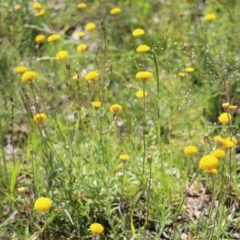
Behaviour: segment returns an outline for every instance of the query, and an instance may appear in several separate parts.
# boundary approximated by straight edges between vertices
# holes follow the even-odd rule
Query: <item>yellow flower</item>
[[[149,51],[150,49],[151,48],[147,45],[139,45],[136,50],[138,53],[144,53]]]
[[[190,145],[184,148],[184,154],[188,156],[192,156],[196,155],[197,151],[198,151],[196,147],[194,146]]]
[[[45,42],[46,38],[44,34],[40,34],[35,37],[35,42],[38,44]]]
[[[45,14],[45,9],[42,9],[40,10],[36,13],[35,14],[36,17],[41,16]]]
[[[193,1],[194,0],[183,0],[183,2],[185,2],[189,3]]]
[[[82,32],[78,32],[77,35],[79,37],[84,37],[85,36],[85,32],[81,31]]]
[[[190,67],[186,67],[185,70],[186,72],[190,73],[194,72],[194,68]]]
[[[98,235],[102,233],[103,233],[104,229],[103,225],[99,223],[94,223],[90,225],[90,230],[93,234],[97,234]]]
[[[20,65],[21,66],[17,66],[15,69],[15,72],[19,73],[23,73],[27,71],[27,67]]]
[[[27,189],[25,188],[27,187],[19,187],[17,190],[18,193],[21,194],[25,193]]]
[[[74,74],[72,78],[72,80],[76,81],[77,79],[78,81],[78,74]]]
[[[34,80],[36,78],[37,74],[35,71],[27,71],[25,72],[24,72],[21,78],[22,82],[25,82],[23,83]]]
[[[136,78],[140,80],[147,80],[153,77],[152,73],[148,71],[140,71],[136,74]]]
[[[15,10],[20,10],[22,8],[21,4],[16,4],[14,7]]]
[[[186,75],[186,73],[182,72],[180,72],[179,71],[178,76],[183,77],[187,76]]]
[[[78,53],[79,52],[83,52],[87,50],[87,45],[84,43],[82,43],[78,45],[77,48]]]
[[[55,42],[60,40],[61,38],[61,36],[57,34],[52,34],[54,35],[50,35],[47,39],[48,42]]]
[[[123,108],[122,107],[122,106],[118,104],[114,104],[109,107],[111,108],[109,108],[111,113],[115,115],[118,114],[122,113]]]
[[[91,22],[92,23],[87,23],[85,26],[85,30],[87,31],[91,31],[95,29],[96,28],[96,24]]]
[[[132,35],[135,37],[139,37],[145,34],[145,31],[143,29],[139,28],[138,28],[134,30],[133,29]]]
[[[45,122],[47,118],[46,114],[42,113],[39,113],[35,114],[33,118],[34,122],[38,124],[41,123]]]
[[[225,151],[222,149],[218,148],[216,149],[212,152],[211,153],[210,155],[212,155],[216,157],[217,158],[224,158],[225,156]]]
[[[87,8],[87,4],[83,2],[79,3],[77,5],[78,10],[79,9],[83,9]]]
[[[235,144],[233,145],[237,145],[238,141],[235,137],[231,136],[233,137],[228,137],[224,139],[227,141],[231,141]]]
[[[64,61],[68,59],[69,55],[69,53],[67,51],[63,50],[59,51],[56,55],[56,60],[60,61]]]
[[[140,90],[138,91],[137,91],[135,95],[136,95],[137,98],[146,98],[148,96],[148,92],[146,91]]]
[[[237,109],[237,105],[230,105],[229,108],[231,110],[236,110]]]
[[[94,79],[98,78],[99,74],[97,71],[92,71],[88,72],[85,76],[85,80],[90,82],[91,81],[96,80]]]
[[[229,108],[230,104],[229,102],[226,102],[222,104],[222,107],[225,108]]]
[[[218,160],[215,156],[211,155],[206,155],[202,157],[199,162],[199,167],[200,169],[205,171],[207,172],[216,173],[216,169],[218,165]]]
[[[35,4],[34,2],[32,6],[33,8],[34,9],[41,10],[43,7],[42,6],[39,2],[35,2]]]
[[[231,122],[231,118],[232,118],[230,113],[227,113],[225,112],[221,114],[220,115],[218,118],[219,122],[223,124],[223,125],[227,125]]]
[[[129,155],[125,154],[121,154],[119,157],[120,160],[125,162],[125,161],[129,160],[130,156],[129,158]]]
[[[223,146],[228,149],[231,148],[235,147],[238,142],[236,138],[234,137],[228,137],[224,139],[224,141]]]
[[[121,8],[117,7],[115,7],[111,9],[110,13],[111,15],[115,15],[121,12]]]
[[[52,202],[51,199],[44,197],[40,197],[35,201],[34,205],[34,209],[40,212],[46,212],[50,210],[52,206]]]
[[[215,14],[209,13],[204,15],[204,20],[209,21],[215,20],[217,17]]]
[[[93,108],[97,109],[101,107],[101,102],[99,101],[92,101],[92,103],[91,103]]]

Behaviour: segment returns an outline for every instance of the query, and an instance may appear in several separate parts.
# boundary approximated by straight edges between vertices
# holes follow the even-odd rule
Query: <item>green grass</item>
[[[47,13],[37,18],[31,2],[6,1],[0,4],[0,77],[1,81],[0,114],[1,159],[0,172],[0,206],[3,213],[0,219],[0,238],[7,239],[204,239],[236,239],[239,234],[239,180],[238,145],[226,150],[226,158],[219,159],[218,174],[207,173],[199,169],[199,160],[218,146],[213,136],[220,135],[225,138],[229,136],[239,138],[239,107],[228,125],[222,125],[217,118],[224,110],[221,103],[228,102],[234,105],[239,105],[239,28],[240,3],[236,1],[216,0],[201,2],[196,0],[189,3],[175,0],[165,1],[87,1],[88,7],[78,11],[76,1],[63,1],[40,1]],[[23,65],[38,73],[34,82],[22,83],[20,74],[15,72],[15,67]],[[51,198],[53,205],[49,211],[42,213],[34,209],[34,202],[41,196]],[[41,34],[48,36],[56,33],[61,35],[61,40],[56,43],[46,41],[39,45],[34,42],[35,36]],[[87,22],[94,22],[97,28],[81,39],[76,37],[76,31],[83,31]],[[153,78],[145,82],[136,79],[136,72],[145,70],[152,71]],[[88,227],[95,222],[102,224],[105,231],[100,235],[93,235]],[[198,153],[191,157],[184,155],[183,149],[190,144],[198,147]],[[60,62],[54,58],[59,50],[67,50],[70,56],[66,61]],[[100,73],[97,79],[88,83],[84,78],[85,74],[93,69]],[[48,115],[45,123],[36,124],[32,118],[40,111]],[[123,107],[122,113],[113,115],[108,108],[116,102]],[[136,49],[139,44],[148,44],[152,51],[137,54]],[[138,38],[132,37],[132,31],[139,27],[145,29],[146,34]],[[145,99],[138,99],[134,93],[144,88],[149,94]],[[75,50],[82,41],[89,47],[86,52],[80,53]],[[113,6],[119,6],[123,11],[116,15],[108,14]],[[211,21],[204,20],[205,13],[215,13],[217,18]],[[99,100],[103,105],[97,110],[90,105],[93,100]],[[124,163],[118,158],[122,154],[127,154],[131,157]],[[184,71],[185,67],[194,67],[192,74]],[[26,192],[19,193],[19,187],[26,187]],[[21,3],[21,9],[13,9],[17,3]],[[184,72],[184,77],[179,77],[178,72]],[[71,79],[77,73],[77,80]]]

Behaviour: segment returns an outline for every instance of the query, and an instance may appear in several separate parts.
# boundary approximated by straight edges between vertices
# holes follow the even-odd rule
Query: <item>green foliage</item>
[[[237,225],[240,192],[238,186],[239,165],[237,159],[237,145],[227,147],[226,137],[239,137],[239,108],[234,111],[227,107],[233,118],[228,125],[221,124],[217,118],[223,110],[222,103],[228,102],[232,105],[239,105],[239,20],[240,2],[236,1],[215,0],[211,1],[130,1],[87,1],[87,9],[77,9],[77,1],[41,1],[41,9],[33,9],[33,1],[22,1],[6,1],[0,4],[0,41],[1,45],[0,54],[0,107],[0,139],[2,143],[0,169],[0,206],[3,214],[0,218],[0,238],[7,239],[198,239],[232,239],[235,233],[240,234]],[[227,157],[219,160],[218,175],[213,175],[209,169],[201,173],[198,165],[201,157],[210,153],[218,147],[224,148]],[[53,205],[50,210],[41,214],[34,209],[35,199],[43,196],[52,199]],[[20,64],[37,73],[36,79],[25,83],[21,81],[21,74],[14,71]],[[92,234],[88,228],[95,222],[104,225],[104,232],[99,235]],[[147,80],[136,80],[137,71],[151,71],[154,78]],[[195,156],[184,155],[184,148],[189,145],[197,146],[198,152]],[[56,61],[56,55],[61,49],[69,52],[69,58],[63,61]],[[136,53],[136,47],[141,44],[147,44],[152,49],[145,53]],[[85,74],[96,70],[99,74],[96,80],[86,81]],[[132,30],[143,27],[145,34],[140,37],[132,37]],[[47,36],[58,33],[62,38],[57,42],[47,42]],[[122,112],[111,111],[110,106],[117,103],[123,107]],[[144,90],[149,94],[146,98],[135,97],[138,90]],[[89,31],[85,30],[85,25],[90,22],[96,23],[96,29]],[[85,52],[76,52],[79,43],[88,44]],[[37,43],[34,38],[39,34],[45,34],[45,42]],[[33,119],[39,112],[47,115],[46,121]],[[111,15],[110,10],[117,5],[122,10],[119,14]],[[204,20],[207,13],[215,13],[216,19]],[[131,157],[126,161],[119,159],[120,154],[127,154]],[[224,143],[214,141],[216,135],[222,135]],[[81,38],[76,36],[79,31],[85,31],[85,36]],[[100,101],[101,107],[92,106],[92,101]],[[43,15],[35,16],[42,10],[46,11]],[[192,72],[187,72],[186,67],[194,68]]]

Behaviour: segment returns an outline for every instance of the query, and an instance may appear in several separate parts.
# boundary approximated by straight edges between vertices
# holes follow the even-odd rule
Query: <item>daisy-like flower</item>
[[[68,59],[69,55],[69,54],[66,50],[63,50],[59,51],[56,55],[56,60],[61,61],[66,61]]]
[[[42,113],[38,113],[34,115],[33,119],[35,123],[39,124],[44,122],[48,119],[47,118],[46,114]]]
[[[77,36],[80,38],[85,36],[85,32],[81,31],[77,33]]]
[[[116,115],[117,114],[121,114],[123,109],[121,105],[117,104],[112,104],[114,105],[111,105],[109,109],[112,114]]]
[[[220,158],[224,158],[225,156],[225,151],[223,149],[219,148],[216,149],[209,154],[212,155],[219,159]]]
[[[91,31],[95,29],[96,28],[96,24],[91,22],[89,24],[88,22],[85,26],[85,30],[87,31]]]
[[[25,71],[22,76],[21,78],[22,82],[26,83],[27,82],[34,80],[36,78],[37,74],[35,71]]]
[[[134,29],[132,33],[132,36],[137,37],[143,36],[145,33],[145,31],[143,29],[139,28],[135,29]]]
[[[44,34],[40,34],[35,37],[35,42],[38,44],[44,43],[46,39],[46,36]]]
[[[142,98],[146,98],[148,96],[148,92],[146,91],[140,90],[138,91],[137,91],[135,95],[136,95],[136,97],[141,99]]]
[[[35,201],[34,205],[34,209],[40,212],[46,212],[50,210],[52,206],[52,200],[49,198],[44,197],[40,197]]]
[[[94,223],[90,225],[90,230],[93,234],[100,235],[102,232],[103,234],[104,229],[103,225],[99,223]]]
[[[119,14],[122,10],[120,9],[122,8],[116,7],[115,7],[111,9],[110,14],[113,15]]]
[[[23,73],[27,71],[27,67],[20,65],[21,66],[17,66],[15,69],[15,72],[19,73]]]
[[[148,45],[142,44],[143,45],[139,45],[136,50],[138,53],[144,53],[150,51],[150,47]]]
[[[191,145],[190,145],[184,148],[184,154],[188,156],[192,156],[196,155],[198,150],[197,149],[195,146]]]
[[[99,101],[92,101],[91,104],[93,108],[98,109],[101,107],[101,102]]]
[[[218,165],[218,158],[214,157],[216,156],[210,155],[206,155],[202,157],[199,162],[199,168],[204,171],[212,173],[217,173],[217,170],[216,169]]]
[[[225,112],[221,114],[220,115],[218,118],[219,122],[224,125],[228,125],[231,121],[232,117],[230,113]]]
[[[87,50],[87,44],[83,43],[79,44],[77,47],[77,51],[79,52],[83,52]]]
[[[194,72],[195,69],[192,67],[187,67],[183,70],[185,70],[185,72],[190,73]]]
[[[53,34],[51,35],[47,38],[48,43],[49,42],[55,42],[60,40],[61,38],[62,37],[58,34]]]
[[[204,15],[204,20],[209,21],[215,20],[217,17],[216,15],[212,13],[209,13]]]
[[[79,3],[77,5],[78,10],[79,9],[83,9],[87,8],[87,4],[83,2]]]
[[[125,154],[121,154],[119,157],[120,160],[124,162],[128,161],[130,157],[128,156],[130,155]]]
[[[94,80],[98,78],[99,74],[97,71],[92,71],[88,72],[85,76],[85,80],[89,82]]]
[[[136,79],[141,80],[147,80],[152,78],[153,76],[153,74],[151,72],[147,71],[139,71],[136,75]]]

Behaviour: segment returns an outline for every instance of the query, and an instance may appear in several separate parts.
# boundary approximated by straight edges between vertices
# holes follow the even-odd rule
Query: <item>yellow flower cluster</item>
[[[44,197],[40,197],[35,201],[34,205],[34,209],[40,212],[46,212],[50,210],[52,206],[52,202],[51,199]]]
[[[196,155],[198,151],[196,147],[192,145],[190,145],[184,148],[184,154],[188,156],[192,156]]]
[[[85,76],[85,80],[89,82],[94,80],[98,78],[99,74],[97,71],[92,71],[88,72]]]
[[[58,34],[53,34],[51,35],[47,38],[48,43],[49,42],[55,42],[60,40],[61,38],[62,37]]]
[[[69,54],[66,50],[63,50],[59,51],[56,55],[56,60],[61,61],[65,61],[69,58]]]
[[[45,10],[42,5],[38,2],[34,2],[36,3],[33,3],[32,8],[36,10],[35,16],[39,17],[40,16],[41,16],[45,14]]]
[[[115,7],[111,9],[110,14],[113,15],[119,14],[121,12],[121,8],[117,7]]]
[[[93,234],[100,235],[102,232],[103,234],[104,229],[103,225],[99,223],[94,223],[90,225],[90,230]]]
[[[135,29],[134,29],[132,33],[133,36],[135,37],[139,37],[144,35],[145,33],[145,31],[143,29],[139,28]]]
[[[34,80],[36,78],[37,74],[35,71],[25,71],[22,76],[21,78],[22,82],[27,83],[25,82],[30,82]]]
[[[36,36],[35,39],[35,43],[40,44],[44,43],[46,39],[46,36],[44,34],[40,34]]]
[[[121,105],[117,104],[112,104],[114,105],[111,105],[109,109],[112,114],[116,115],[117,114],[121,114],[123,109]]]
[[[199,162],[199,168],[202,170],[207,172],[216,174],[217,172],[218,160],[219,159],[212,155],[206,155],[202,157]]]
[[[42,113],[38,113],[34,115],[33,119],[35,123],[39,124],[45,122],[47,118],[46,114]]]
[[[129,155],[125,154],[121,154],[119,157],[120,160],[124,162],[127,162],[125,161],[129,160],[130,156],[129,158]]]

